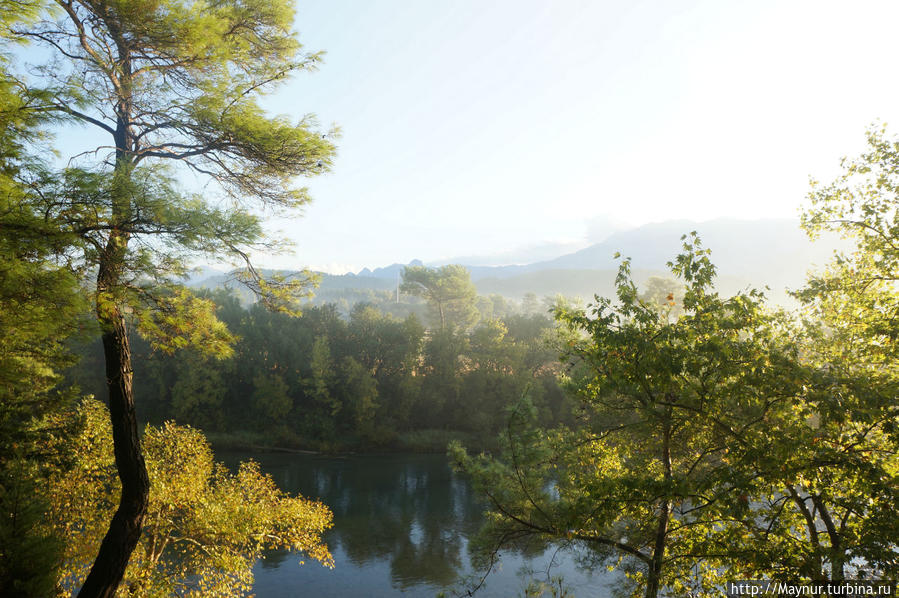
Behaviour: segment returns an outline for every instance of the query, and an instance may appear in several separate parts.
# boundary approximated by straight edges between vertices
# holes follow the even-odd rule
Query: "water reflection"
[[[400,460],[396,456],[331,459],[278,454],[255,456],[284,489],[320,499],[331,507],[335,517],[335,527],[327,536],[328,546],[344,555],[353,565],[364,566],[376,560],[389,561],[391,581],[401,590],[418,585],[448,586],[454,583],[462,569],[467,535],[477,529],[482,508],[476,501],[469,486],[451,472],[444,457],[431,455],[405,456]],[[265,568],[279,567],[284,559],[284,553],[270,553],[266,559]]]
[[[296,556],[284,551],[270,551],[255,569],[256,579],[254,591],[259,598],[272,598],[302,594],[318,596],[394,596],[406,593],[432,596],[472,572],[467,547],[469,538],[481,525],[483,508],[464,479],[452,473],[443,455],[398,455],[332,458],[276,453],[229,453],[220,456],[229,466],[248,458],[256,459],[283,489],[323,501],[334,512],[334,527],[325,538],[336,560],[333,572],[312,563],[297,567]],[[487,588],[479,596],[515,596],[526,583],[514,575],[521,566],[540,570],[545,554],[534,558],[509,557],[505,570],[490,577]],[[567,581],[591,585],[590,595],[597,596],[595,580],[569,566],[562,569]]]

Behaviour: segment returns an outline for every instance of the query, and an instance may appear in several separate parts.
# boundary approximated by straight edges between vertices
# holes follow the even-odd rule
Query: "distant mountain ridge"
[[[681,250],[683,235],[697,230],[704,247],[711,249],[711,259],[718,269],[720,290],[730,292],[750,286],[770,286],[774,299],[783,298],[785,287],[796,288],[803,283],[809,270],[822,267],[830,261],[834,250],[842,244],[836,237],[827,237],[814,243],[809,240],[796,219],[775,219],[753,220],[719,219],[705,222],[681,220],[647,224],[636,228],[611,234],[606,240],[555,258],[525,265],[495,266],[466,266],[481,294],[495,293],[518,299],[528,292],[544,295],[588,296],[610,293],[619,262],[614,257],[616,252],[630,259],[636,280],[640,282],[653,275],[669,276],[667,265]],[[413,260],[407,264],[396,263],[375,269],[366,268],[355,274],[336,275],[324,274],[318,292],[331,292],[347,289],[394,290],[403,270],[408,265],[422,265],[421,260]],[[220,274],[202,281],[194,280],[192,285],[210,288],[220,287],[228,275]]]
[[[693,231],[698,233],[704,247],[711,250],[711,259],[718,269],[719,274],[748,278],[756,284],[778,287],[802,284],[809,269],[824,267],[831,259],[834,251],[840,244],[836,237],[831,236],[812,243],[795,219],[776,219],[749,221],[721,219],[706,222],[674,221],[650,224],[626,232],[613,234],[605,241],[569,255],[536,265],[540,269],[549,267],[560,268],[600,268],[613,267],[615,251],[630,258],[633,268],[667,269],[666,263],[681,251],[681,236]]]
[[[616,252],[631,259],[633,267],[656,270],[667,270],[666,264],[681,250],[681,237],[693,231],[698,233],[704,246],[712,251],[712,259],[720,273],[765,279],[761,284],[802,281],[809,267],[821,267],[830,261],[833,250],[838,244],[835,237],[812,243],[801,229],[797,219],[774,219],[752,220],[718,219],[704,222],[678,220],[647,224],[630,230],[613,233],[605,241],[591,245],[578,251],[547,260],[524,265],[498,266],[468,266],[474,281],[486,278],[505,278],[529,272],[552,269],[617,270]],[[394,264],[387,267],[361,270],[356,276],[371,276],[377,278],[395,278],[404,265]],[[408,265],[421,265],[421,260],[414,260]]]
[[[354,275],[361,277],[384,278],[394,279],[401,275],[404,268],[408,266],[420,266],[424,265],[422,260],[414,259],[407,264],[394,263],[389,266],[376,268],[373,271],[368,268],[364,268]],[[352,274],[343,276],[354,276]]]

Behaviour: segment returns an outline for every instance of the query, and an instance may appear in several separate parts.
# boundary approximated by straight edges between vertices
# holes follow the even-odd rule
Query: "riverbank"
[[[265,452],[278,452],[302,454],[322,454],[326,455],[351,454],[360,452],[438,454],[446,453],[447,445],[452,441],[459,441],[471,451],[476,452],[496,450],[496,439],[488,442],[464,431],[433,429],[424,429],[398,433],[388,440],[381,442],[374,442],[353,438],[345,439],[341,441],[321,441],[305,439],[298,437],[273,436],[262,432],[249,431],[221,432],[205,432],[206,437],[215,450],[245,450]]]

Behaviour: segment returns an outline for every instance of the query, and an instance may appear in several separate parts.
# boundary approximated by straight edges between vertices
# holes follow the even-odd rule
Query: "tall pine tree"
[[[295,11],[289,0],[55,0],[38,21],[12,26],[11,35],[42,45],[53,57],[35,69],[30,84],[42,88],[44,101],[34,110],[66,117],[92,128],[104,141],[89,143],[72,159],[64,173],[32,180],[41,213],[60,230],[78,237],[69,256],[72,262],[96,273],[91,297],[102,335],[115,459],[122,485],[120,502],[80,596],[113,596],[139,537],[148,502],[149,483],[137,431],[128,326],[130,320],[157,346],[168,350],[194,344],[213,352],[227,353],[228,331],[215,319],[211,302],[194,297],[175,282],[197,255],[228,256],[247,263],[241,278],[261,294],[267,304],[286,309],[292,297],[303,292],[308,279],[265,281],[248,261],[252,249],[267,246],[256,207],[292,210],[309,200],[305,190],[292,184],[295,176],[320,174],[329,168],[334,151],[331,133],[322,134],[309,116],[297,122],[266,116],[257,99],[295,71],[312,70],[321,56],[304,53],[291,28]],[[189,195],[179,188],[174,173],[182,167],[209,181],[202,195]]]

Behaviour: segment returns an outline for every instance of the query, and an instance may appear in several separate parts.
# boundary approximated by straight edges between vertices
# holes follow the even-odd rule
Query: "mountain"
[[[227,273],[219,269],[207,266],[198,266],[189,271],[188,275],[184,279],[183,285],[192,286],[197,286],[198,283],[214,277],[223,276]]]
[[[591,297],[594,293],[609,294],[614,291],[614,276],[619,264],[614,255],[630,258],[635,280],[641,284],[650,276],[671,277],[667,265],[681,250],[683,235],[696,230],[704,247],[711,250],[711,258],[718,270],[717,286],[721,292],[730,294],[748,287],[770,287],[769,296],[778,303],[791,303],[786,291],[801,286],[810,270],[822,267],[831,260],[835,248],[847,248],[848,244],[832,234],[812,243],[800,228],[798,220],[790,219],[743,220],[719,219],[705,222],[681,220],[647,224],[631,230],[614,233],[605,240],[578,251],[549,260],[522,266],[510,266],[490,268],[476,267],[469,268],[480,292],[520,298],[526,289],[539,295],[559,293],[572,296]]]
[[[809,269],[823,266],[830,261],[833,250],[841,245],[838,238],[831,236],[814,243],[809,240],[796,219],[775,219],[753,220],[718,219],[704,222],[681,220],[647,224],[630,230],[613,233],[605,240],[575,252],[526,265],[486,266],[467,265],[475,282],[487,279],[507,279],[542,271],[617,271],[618,262],[614,257],[616,252],[631,259],[632,268],[668,273],[667,265],[681,250],[683,235],[697,230],[704,247],[711,249],[711,258],[721,275],[749,281],[758,286],[768,285],[775,289],[802,284]]]
[[[535,269],[598,269],[617,268],[613,255],[618,251],[624,257],[631,258],[632,268],[668,270],[666,265],[681,249],[681,236],[695,230],[700,236],[703,246],[711,250],[711,258],[720,275],[734,276],[750,280],[757,285],[768,285],[774,288],[801,285],[809,269],[822,267],[830,261],[833,251],[840,243],[836,237],[827,237],[813,244],[800,228],[797,219],[777,219],[749,221],[721,219],[700,223],[683,220],[648,224],[633,230],[614,234],[605,241],[568,255],[529,266]]]
[[[395,263],[389,266],[372,269],[365,268],[355,275],[364,278],[366,277],[395,280],[400,277],[403,269],[407,266],[420,266],[424,265],[422,260],[414,259],[407,264],[403,264]]]
[[[647,224],[630,230],[615,232],[603,241],[577,251],[546,260],[523,265],[491,266],[466,264],[480,293],[485,295],[494,293],[518,300],[527,293],[552,296],[558,294],[588,298],[596,294],[611,294],[614,289],[614,278],[620,262],[613,257],[617,253],[630,258],[635,280],[640,284],[651,276],[671,277],[666,264],[681,251],[681,236],[696,230],[719,272],[717,286],[724,294],[751,287],[771,287],[770,297],[779,303],[788,301],[785,289],[800,287],[810,269],[819,268],[829,262],[834,249],[841,246],[841,241],[832,235],[813,244],[799,227],[798,220],[788,219],[745,220],[719,219],[705,222],[681,220]],[[396,263],[385,267],[363,270],[355,274],[335,275],[323,274],[315,302],[355,298],[363,300],[375,293],[394,292],[405,264]],[[220,273],[203,281],[194,280],[192,286],[214,288],[226,285],[227,275]],[[421,260],[414,260],[407,265],[422,265]]]
[[[476,255],[462,256],[427,263],[428,266],[440,266],[448,264],[463,264],[470,267],[492,267],[506,265],[523,265],[550,260],[582,249],[590,243],[586,241],[578,242],[546,242],[488,255]]]

